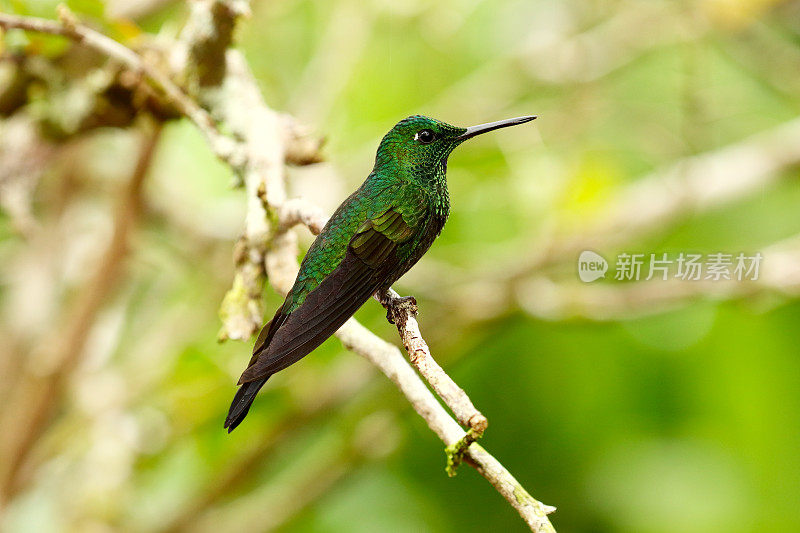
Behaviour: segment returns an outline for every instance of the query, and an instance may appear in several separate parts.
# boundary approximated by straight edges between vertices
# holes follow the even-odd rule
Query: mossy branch
[[[0,14],[0,28],[25,30],[60,35],[93,49],[143,77],[202,131],[213,152],[228,165],[247,190],[248,204],[245,232],[237,248],[237,275],[221,312],[229,319],[220,336],[226,338],[247,338],[261,323],[251,304],[256,298],[256,288],[266,274],[272,287],[283,295],[289,290],[297,271],[297,241],[290,227],[299,223],[318,233],[324,224],[324,217],[318,209],[305,202],[286,199],[284,163],[304,164],[319,161],[320,142],[310,142],[291,119],[272,110],[263,101],[254,78],[241,54],[229,48],[235,17],[246,11],[247,3],[240,0],[203,0],[198,2],[175,49],[185,51],[185,61],[179,62],[180,72],[167,73],[151,65],[129,48],[83,25],[63,5],[59,9],[59,21]],[[396,347],[385,342],[352,318],[335,334],[346,347],[369,360],[394,382],[418,413],[447,446],[451,470],[463,459],[484,476],[520,515],[532,530],[538,533],[555,532],[546,514],[555,510],[533,499],[517,480],[491,455],[474,441],[486,429],[486,419],[473,406],[466,395],[433,360],[418,327],[415,314],[408,306],[391,306],[391,297],[387,302],[412,360],[434,389],[457,417],[451,417]],[[173,77],[188,77],[188,91],[173,81]],[[244,318],[242,327],[232,328],[230,320]],[[223,28],[210,27],[221,19],[232,26]],[[201,65],[205,61],[224,61],[225,65]],[[218,121],[231,136],[220,134]]]

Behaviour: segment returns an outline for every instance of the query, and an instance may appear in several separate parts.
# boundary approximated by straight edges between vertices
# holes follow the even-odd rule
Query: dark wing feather
[[[249,366],[255,363],[258,354],[270,343],[276,332],[284,323],[288,316],[287,314],[283,312],[283,307],[278,309],[278,310],[272,320],[265,325],[259,334],[253,348],[253,356],[247,366]]]
[[[411,237],[414,232],[404,221],[400,212],[389,210],[377,217],[364,223],[351,240],[344,258],[334,271],[323,280],[318,287],[309,293],[303,303],[287,317],[257,356],[255,361],[242,375],[239,383],[247,383],[262,379],[293,364],[319,346],[350,318],[377,290],[383,287],[397,266],[397,247]]]

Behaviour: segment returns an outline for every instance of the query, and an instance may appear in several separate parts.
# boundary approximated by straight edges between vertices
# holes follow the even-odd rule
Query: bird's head
[[[465,128],[454,126],[438,120],[419,115],[414,115],[400,121],[385,135],[377,151],[375,169],[388,168],[409,172],[415,175],[428,175],[445,171],[448,156],[460,144],[466,140],[478,135],[501,128],[520,124],[534,120],[537,116],[524,116]]]

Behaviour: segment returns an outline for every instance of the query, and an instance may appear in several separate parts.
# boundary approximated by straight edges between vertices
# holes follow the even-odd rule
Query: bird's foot
[[[456,474],[456,470],[463,461],[464,455],[471,444],[479,439],[482,434],[470,428],[460,440],[445,448],[446,458],[447,458],[446,471],[449,477],[454,477]]]
[[[416,316],[418,312],[417,300],[412,296],[402,297],[390,289],[383,291],[377,293],[377,299],[387,310],[387,319],[390,324],[395,324],[395,318],[402,313],[408,316]]]
[[[418,312],[417,300],[412,296],[406,296],[404,297],[396,297],[391,301],[390,306],[387,311],[387,320],[394,325],[395,322],[395,318],[399,313],[403,312],[408,316],[416,316]]]

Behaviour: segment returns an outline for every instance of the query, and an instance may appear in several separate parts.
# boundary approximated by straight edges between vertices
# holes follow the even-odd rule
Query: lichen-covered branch
[[[220,339],[249,339],[263,324],[263,311],[261,301],[265,280],[268,248],[280,247],[297,254],[296,236],[289,232],[276,233],[275,226],[280,208],[286,199],[284,163],[288,160],[309,163],[318,160],[319,141],[310,140],[293,121],[268,107],[263,100],[258,85],[241,53],[229,47],[232,37],[232,28],[237,17],[248,12],[247,3],[233,0],[202,0],[195,3],[176,47],[176,66],[182,64],[191,86],[196,88],[196,95],[239,141],[243,156],[240,166],[233,168],[237,185],[243,185],[247,193],[247,208],[244,231],[235,252],[237,266],[233,286],[225,297],[220,313],[223,324],[219,334]],[[281,278],[280,285],[288,290],[288,272],[278,264],[273,264],[273,275]]]
[[[210,115],[191,98],[162,71],[143,60],[141,56],[126,46],[82,24],[63,3],[58,9],[59,22],[33,17],[26,17],[0,13],[0,29],[19,29],[54,35],[60,35],[86,46],[119,63],[134,73],[143,75],[158,89],[163,91],[165,97],[185,116],[197,125],[216,155],[222,160],[236,168],[240,166],[241,160],[237,145],[232,139],[220,134]]]
[[[473,443],[468,448],[465,460],[476,468],[478,472],[492,484],[495,488],[520,514],[532,531],[544,533],[554,533],[555,531],[547,516],[556,511],[555,507],[545,505],[533,498],[526,490],[500,462],[477,443]]]
[[[16,231],[24,237],[30,237],[38,225],[33,216],[32,197],[40,176],[46,166],[51,160],[55,151],[53,146],[40,140],[35,123],[28,115],[20,114],[11,117],[0,124],[0,206],[7,212]]]
[[[448,446],[455,445],[464,439],[466,433],[453,418],[449,415],[414,371],[397,348],[379,338],[352,317],[336,334],[346,347],[364,357],[381,370],[400,390],[415,410],[426,422],[429,427]],[[534,499],[518,481],[490,453],[473,441],[465,451],[465,460],[490,482],[520,515],[532,531],[539,533],[550,533],[555,531],[547,516],[556,509]]]
[[[516,510],[533,531],[540,533],[555,531],[546,515],[556,509],[537,501],[524,488],[492,455],[474,441],[489,423],[474,407],[468,397],[432,358],[414,317],[409,310],[397,309],[388,298],[386,304],[402,323],[398,329],[405,343],[407,337],[412,348],[409,354],[414,360],[413,350],[422,350],[416,356],[417,363],[423,360],[420,371],[452,410],[460,414],[459,418],[469,430],[465,432],[454,418],[449,415],[395,346],[385,342],[352,317],[335,334],[346,348],[364,357],[383,372],[400,390],[415,410],[444,443],[455,463],[448,462],[448,473],[452,472],[462,458],[484,476]],[[313,233],[319,233],[326,219],[314,205],[301,200],[288,200],[281,227],[286,229],[298,223],[307,222]],[[267,270],[274,288],[284,294],[289,287],[294,274],[289,277],[289,285],[285,284],[285,273],[273,277],[269,264],[278,264],[296,274],[298,266],[294,255],[289,255],[289,249],[279,246],[271,248],[268,254]],[[397,296],[392,290],[390,295]]]
[[[215,116],[228,117],[225,123],[254,148],[245,152],[256,159],[245,159],[244,183],[248,192],[248,210],[245,235],[256,226],[258,239],[255,246],[265,245],[265,270],[272,286],[282,295],[289,291],[297,271],[297,238],[287,229],[297,223],[305,223],[312,231],[319,232],[324,224],[324,217],[319,210],[300,200],[286,201],[283,166],[287,154],[286,130],[275,120],[277,116],[263,101],[246,64],[237,51],[228,51],[227,58],[228,64],[226,77],[231,83],[228,89],[237,98],[222,98]],[[466,442],[467,434],[442,407],[395,347],[389,345],[351,318],[336,334],[345,346],[365,357],[395,382],[416,410],[448,447]],[[507,470],[495,467],[500,464],[486,452],[472,444],[464,453],[494,486],[513,487],[511,491],[500,491],[535,532],[555,531],[546,516],[552,509],[533,499]],[[425,368],[431,370],[432,386],[441,388],[469,428],[473,424],[481,433],[488,422],[474,407],[466,396],[451,380],[445,385],[445,372],[427,357]],[[256,254],[246,256],[258,260]],[[277,218],[277,224],[267,225]],[[267,242],[259,240],[266,235]],[[440,372],[433,371],[433,364]]]
[[[296,225],[300,224],[306,226],[315,235],[320,233],[327,222],[327,217],[319,207],[301,198],[294,198],[286,201],[280,208],[278,222],[280,231],[287,231]]]
[[[230,44],[232,25],[247,3],[231,0],[202,0],[197,2],[176,49],[185,52],[181,73],[193,79],[187,84],[198,92],[191,95],[174,83],[167,74],[148,65],[139,55],[117,42],[80,24],[66,8],[60,8],[60,23],[38,19],[0,15],[0,27],[23,29],[61,35],[88,46],[144,76],[184,115],[200,128],[215,154],[228,164],[246,189],[248,206],[244,233],[236,249],[237,269],[234,285],[223,304],[230,311],[220,337],[247,339],[261,324],[260,309],[251,304],[259,301],[265,273],[274,289],[283,294],[289,290],[297,271],[297,238],[289,228],[298,223],[305,224],[313,231],[320,231],[325,218],[319,210],[300,200],[287,201],[284,167],[285,162],[306,163],[318,160],[319,142],[310,142],[293,121],[269,108],[263,101],[254,78],[240,53],[230,49],[220,52]],[[487,452],[471,440],[486,427],[486,419],[474,408],[466,395],[432,359],[413,316],[396,314],[405,322],[402,331],[411,331],[407,344],[415,351],[421,350],[427,356],[412,355],[434,388],[469,429],[469,434],[450,416],[396,347],[383,341],[352,318],[335,334],[347,348],[367,358],[395,383],[417,412],[444,443],[476,468],[519,513],[534,532],[554,532],[546,515],[554,510],[531,497],[518,481]],[[236,140],[220,134],[215,121],[223,122]],[[202,64],[224,58],[225,66]],[[217,27],[221,20],[230,21],[231,27]],[[203,103],[209,111],[197,104],[195,98]]]

